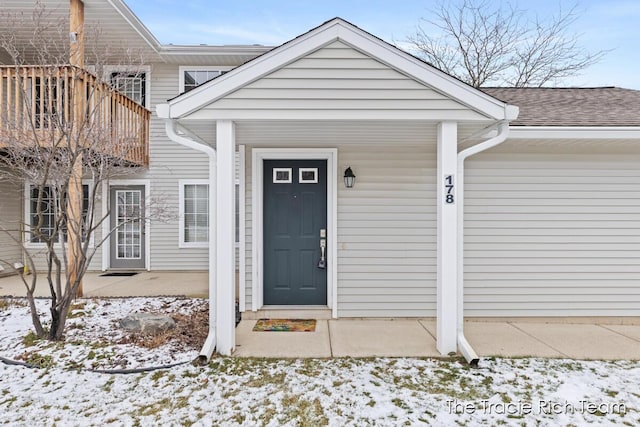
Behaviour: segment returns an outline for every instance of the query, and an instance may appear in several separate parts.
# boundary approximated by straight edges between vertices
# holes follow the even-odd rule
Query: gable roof
[[[493,88],[481,88],[482,91],[507,103],[516,105],[521,109],[518,118],[510,123],[511,126],[556,126],[633,127],[640,126],[640,91],[615,87],[571,88]]]
[[[170,100],[159,108],[157,112],[170,118],[183,118],[205,106],[313,52],[335,41],[339,40],[395,70],[441,93],[490,119],[497,120],[512,119],[517,116],[517,109],[460,81],[340,18],[335,18],[315,28],[199,87]]]

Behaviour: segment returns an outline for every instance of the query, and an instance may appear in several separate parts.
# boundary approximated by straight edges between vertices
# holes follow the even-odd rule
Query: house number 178
[[[454,175],[445,175],[444,180],[444,198],[446,204],[455,204],[454,179]]]

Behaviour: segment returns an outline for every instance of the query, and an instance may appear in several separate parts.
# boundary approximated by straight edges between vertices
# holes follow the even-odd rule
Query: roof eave
[[[510,132],[509,139],[586,139],[595,140],[618,139],[640,139],[640,127],[626,126],[628,127],[602,126],[510,126]]]
[[[142,22],[128,6],[121,0],[107,0],[131,26],[147,43],[155,52],[158,52],[160,48],[160,43],[147,27]]]

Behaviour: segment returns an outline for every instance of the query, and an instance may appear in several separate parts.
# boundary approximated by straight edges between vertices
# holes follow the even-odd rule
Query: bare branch
[[[101,209],[101,203],[109,203],[102,199],[103,184],[137,173],[144,160],[139,154],[148,119],[148,112],[117,91],[111,84],[114,75],[139,73],[143,57],[127,48],[105,47],[97,42],[101,40],[99,28],[85,28],[85,70],[70,65],[69,18],[60,19],[39,2],[32,13],[15,13],[0,11],[3,27],[10,29],[0,33],[0,50],[6,52],[13,63],[0,65],[4,90],[0,92],[0,177],[17,187],[25,186],[30,196],[30,212],[19,232],[11,235],[17,248],[24,253],[32,274],[30,283],[22,276],[29,297],[33,300],[37,279],[45,281],[51,297],[51,326],[48,338],[54,340],[62,339],[68,309],[94,256],[118,225],[102,234],[102,226],[108,218]],[[76,197],[80,179],[89,180],[91,190],[82,197]],[[40,320],[33,304],[32,313],[35,328],[39,336],[44,334]],[[138,221],[149,220],[141,216]]]
[[[573,6],[567,12],[560,8],[558,14],[547,19],[537,17],[529,18],[524,11],[505,4],[495,6],[487,0],[462,0],[455,2],[439,2],[432,11],[433,20],[422,19],[422,24],[417,27],[415,34],[407,38],[416,53],[434,66],[475,87],[488,85],[537,86],[559,82],[563,79],[574,76],[602,59],[608,51],[589,52],[579,45],[579,35],[569,30],[579,17],[577,6]]]

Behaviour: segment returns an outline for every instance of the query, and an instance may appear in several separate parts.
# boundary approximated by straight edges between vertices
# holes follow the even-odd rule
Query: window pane
[[[204,83],[222,74],[219,70],[184,70],[184,91],[187,92]]]
[[[204,184],[189,184],[184,186],[184,198],[183,203],[184,209],[183,221],[184,241],[188,243],[203,242],[208,242],[208,185]]]
[[[53,236],[55,231],[57,214],[66,204],[66,193],[63,197],[64,201],[61,201],[58,193],[55,187],[49,186],[42,187],[42,197],[38,207],[38,198],[40,191],[38,187],[32,186],[30,191],[29,214],[30,226],[33,228],[37,226],[40,220],[40,215],[42,218],[40,225],[40,237],[31,235],[31,242],[43,242],[42,237],[49,237]],[[89,185],[83,185],[83,206],[82,215],[84,221],[87,217],[89,202]],[[59,233],[63,233],[66,241],[66,224],[61,223]],[[57,241],[58,236],[55,236],[55,241]],[[83,222],[83,229],[86,227]]]

